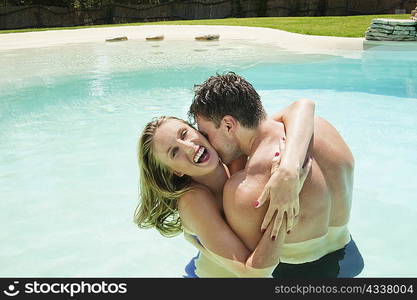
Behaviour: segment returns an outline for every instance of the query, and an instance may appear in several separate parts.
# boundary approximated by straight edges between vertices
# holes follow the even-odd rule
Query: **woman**
[[[200,252],[195,264],[195,275],[199,277],[269,277],[279,261],[279,254],[277,249],[283,243],[285,226],[281,226],[280,231],[275,241],[270,239],[272,228],[271,222],[255,250],[251,252],[227,224],[222,207],[222,193],[224,184],[230,176],[229,168],[222,164],[216,152],[204,136],[185,121],[172,117],[161,117],[147,124],[143,132],[138,145],[140,175],[140,192],[141,202],[135,213],[135,223],[142,228],[154,227],[164,236],[173,236],[184,231],[185,238],[198,248]],[[277,115],[275,119],[283,122],[287,129],[287,139],[288,143],[311,138],[314,113],[314,104],[300,100],[294,103],[281,114]],[[283,153],[285,144],[281,142],[274,164],[279,164],[280,159],[293,155],[305,157],[306,153]],[[244,167],[244,160],[239,160],[229,167],[234,173]],[[311,163],[301,173],[301,180],[303,183]],[[299,134],[306,122],[310,125],[307,133]],[[271,154],[271,160],[275,155]]]

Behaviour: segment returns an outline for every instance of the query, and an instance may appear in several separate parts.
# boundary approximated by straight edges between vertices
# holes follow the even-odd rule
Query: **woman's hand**
[[[262,194],[258,200],[257,208],[260,207],[270,198],[269,207],[261,226],[261,230],[264,231],[273,218],[275,213],[277,212],[271,234],[272,240],[276,237],[281,226],[284,215],[286,212],[287,220],[287,233],[291,230],[295,224],[296,217],[299,213],[299,194],[303,186],[305,180],[312,166],[312,158],[310,157],[306,165],[300,171],[294,170],[280,166],[281,158],[285,151],[285,138],[280,139],[280,154],[278,151],[272,161],[271,173],[271,177],[266,185]]]

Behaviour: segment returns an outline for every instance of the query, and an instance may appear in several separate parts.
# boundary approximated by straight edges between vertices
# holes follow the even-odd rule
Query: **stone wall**
[[[400,1],[396,0],[349,0],[349,8],[348,15],[363,14],[394,14],[396,9],[405,9],[406,13],[410,13],[415,6],[415,0],[404,0]]]
[[[0,29],[13,29],[37,27],[53,27],[139,22],[166,20],[218,19],[229,17],[253,17],[266,16],[270,17],[299,16],[331,16],[342,15],[395,13],[395,9],[405,9],[409,14],[415,7],[415,0],[291,0],[187,0],[183,1],[171,1],[158,4],[145,4],[134,6],[126,6],[114,4],[97,9],[81,10],[75,10],[62,7],[40,6],[0,7]]]
[[[108,9],[76,10],[71,10],[65,7],[45,6],[28,6],[26,7],[8,7],[4,8],[0,7],[0,29],[13,29],[37,27],[39,28],[46,27],[63,27],[112,23],[112,19],[108,17]]]
[[[366,32],[366,40],[385,41],[417,41],[417,20],[403,19],[386,19],[382,18],[380,19],[373,19],[371,25]]]

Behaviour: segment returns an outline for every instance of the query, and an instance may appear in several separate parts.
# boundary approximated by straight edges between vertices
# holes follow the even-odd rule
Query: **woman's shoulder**
[[[198,201],[198,203],[207,201],[207,198],[211,198],[214,197],[213,193],[205,186],[201,184],[196,183],[192,183],[190,187],[190,190],[180,197],[178,201],[178,206],[179,210],[183,209],[191,204],[197,204]]]
[[[215,205],[214,204],[214,197],[211,191],[206,187],[202,185],[198,184],[192,184],[191,189],[178,199],[178,211],[184,228],[186,228],[188,232],[195,232],[196,224],[197,223],[202,221],[202,211],[204,211],[203,216],[209,218],[218,213]]]

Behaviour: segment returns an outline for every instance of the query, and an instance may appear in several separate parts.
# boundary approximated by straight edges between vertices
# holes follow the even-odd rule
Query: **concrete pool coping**
[[[17,33],[0,34],[0,50],[8,50],[57,46],[68,44],[80,43],[105,42],[105,39],[123,36],[127,36],[129,40],[141,40],[145,41],[146,37],[160,35],[164,35],[164,41],[174,40],[178,41],[185,40],[194,40],[196,36],[212,34],[220,34],[220,40],[246,40],[255,43],[273,45],[285,50],[319,54],[343,50],[347,51],[358,50],[363,50],[363,46],[364,38],[350,38],[306,35],[288,32],[276,29],[257,27],[231,26],[205,25],[143,25],[141,26],[128,26],[58,30]],[[203,41],[194,41],[200,43]]]

